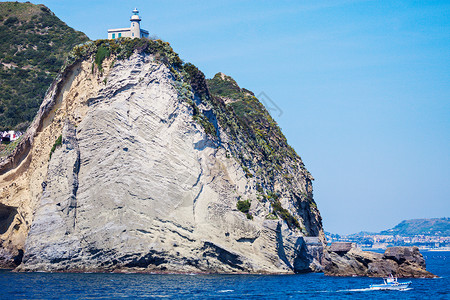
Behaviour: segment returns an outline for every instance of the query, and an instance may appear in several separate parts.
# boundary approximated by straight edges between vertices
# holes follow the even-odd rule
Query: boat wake
[[[385,290],[381,289],[367,288],[363,288],[361,289],[353,289],[339,290],[336,292],[359,292],[376,291],[387,291],[384,289]],[[406,288],[405,289],[397,290],[394,291],[408,291],[414,289],[412,288]]]
[[[225,293],[232,292],[235,290],[219,290],[218,293]]]
[[[336,292],[361,292],[370,291],[374,291],[373,289],[367,288],[363,288],[361,289],[353,289],[339,290]]]

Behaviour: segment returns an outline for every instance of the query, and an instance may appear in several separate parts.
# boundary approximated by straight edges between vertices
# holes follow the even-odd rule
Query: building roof
[[[333,252],[346,252],[350,251],[353,246],[351,242],[335,242],[331,244],[330,249]]]
[[[122,32],[129,31],[132,29],[130,28],[120,28],[116,29],[108,29],[108,33],[113,32]]]

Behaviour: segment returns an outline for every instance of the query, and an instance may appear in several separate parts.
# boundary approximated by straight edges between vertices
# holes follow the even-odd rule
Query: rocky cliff
[[[216,89],[220,85],[228,86],[232,79],[220,75],[208,82],[197,68],[190,64],[183,64],[167,43],[147,40],[121,40],[90,43],[75,48],[64,70],[52,84],[36,117],[20,144],[10,157],[0,163],[1,260],[4,266],[20,265],[17,270],[108,271],[121,270],[144,271],[284,273],[304,272],[321,269],[323,234],[320,215],[312,195],[312,178],[299,157],[289,145],[276,124],[252,93],[232,83],[233,93]]]
[[[417,247],[393,247],[387,248],[384,254],[366,251],[361,251],[359,248],[353,247],[351,249],[342,251],[342,249],[326,249],[323,261],[325,275],[334,276],[358,276],[381,277],[386,277],[392,274],[398,277],[409,278],[413,277],[420,278],[435,278],[436,276],[426,270],[426,264],[422,255]]]

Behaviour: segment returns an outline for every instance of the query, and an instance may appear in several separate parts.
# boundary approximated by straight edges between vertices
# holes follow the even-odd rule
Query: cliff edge
[[[35,271],[132,271],[289,273],[320,271],[324,238],[320,215],[312,195],[312,178],[299,157],[289,145],[274,121],[255,97],[239,87],[232,104],[226,102],[220,93],[211,93],[209,87],[220,83],[219,78],[208,86],[203,74],[192,64],[183,64],[167,43],[160,41],[122,39],[118,41],[95,41],[74,48],[64,69],[51,86],[32,125],[15,151],[0,164],[0,212],[5,214],[0,233],[3,264],[11,266],[20,265],[16,270]]]

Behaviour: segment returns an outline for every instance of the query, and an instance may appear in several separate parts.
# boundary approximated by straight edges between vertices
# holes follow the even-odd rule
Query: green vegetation
[[[70,53],[66,62],[64,68],[79,60],[86,59],[94,54],[93,72],[96,65],[101,73],[104,60],[111,56],[117,57],[111,65],[116,61],[129,58],[134,52],[150,54],[154,56],[154,59],[164,64],[168,67],[175,78],[175,87],[177,90],[180,98],[185,100],[193,109],[193,119],[202,126],[207,134],[214,137],[216,136],[216,129],[211,119],[202,111],[197,106],[192,100],[194,90],[199,97],[205,97],[205,93],[208,91],[203,73],[190,63],[185,64],[173,50],[169,43],[159,40],[121,38],[113,40],[98,40],[75,46]],[[106,85],[106,78],[104,82]]]
[[[97,50],[94,61],[100,71],[102,71],[102,64],[105,58],[109,57],[110,55],[110,49],[104,46],[105,45],[100,45]]]
[[[116,59],[120,60],[129,58],[134,52],[150,54],[154,55],[155,59],[165,64],[170,68],[181,68],[183,64],[177,53],[175,53],[169,43],[159,40],[151,40],[144,38],[140,39],[120,38],[121,39],[109,40],[98,40],[91,42],[91,41],[75,46],[69,54],[66,62],[65,67],[72,64],[76,61],[90,57],[91,55],[95,55],[94,63],[95,63],[100,71],[102,70],[102,64],[104,60],[112,55],[116,56]]]
[[[205,97],[205,101],[211,104],[219,124],[231,140],[227,143],[227,151],[239,161],[247,177],[256,177],[257,182],[256,187],[258,198],[261,202],[269,201],[274,211],[265,217],[268,219],[275,219],[279,217],[285,221],[291,229],[299,229],[306,234],[306,230],[292,213],[288,210],[283,208],[279,200],[281,196],[288,197],[294,202],[307,202],[311,210],[318,210],[310,192],[304,193],[298,190],[298,179],[303,178],[308,185],[313,179],[311,174],[306,170],[302,161],[295,151],[288,143],[280,128],[263,105],[254,95],[251,91],[239,87],[235,80],[219,72],[212,79],[206,80],[212,99]],[[282,191],[274,191],[274,182],[280,183],[284,187]]]
[[[242,212],[244,213],[248,213],[250,209],[251,204],[250,200],[239,200],[237,203],[237,209]]]
[[[202,115],[197,115],[199,116],[193,116],[193,119],[199,123],[204,129],[206,133],[210,135],[214,135],[215,133],[215,128],[214,126],[206,116]]]
[[[256,185],[257,192],[260,194],[263,194],[264,193],[264,189],[262,187],[258,182]]]
[[[165,64],[170,67],[181,67],[182,62],[177,53],[175,53],[169,43],[161,40],[151,40],[143,38],[141,39],[121,38],[114,40],[99,40],[95,41],[97,48],[97,54],[100,51],[106,54],[112,54],[117,55],[117,59],[124,59],[128,58],[136,51],[140,53],[153,54],[157,60]]]
[[[243,92],[238,85],[234,79],[222,73],[217,73],[212,79],[208,80],[208,84],[210,91],[213,95],[218,95],[236,100],[242,100],[250,96]]]
[[[275,220],[279,218],[275,215],[276,214],[270,213],[268,214],[267,214],[265,218],[269,220]]]
[[[239,200],[237,203],[237,209],[243,213],[245,213],[247,218],[251,220],[253,219],[253,217],[249,212],[251,205],[251,201],[249,200]]]
[[[249,170],[248,168],[244,166],[243,169],[244,173],[245,171],[245,176],[248,178],[252,178],[253,176],[253,175]]]
[[[182,67],[183,62],[173,50],[168,43],[160,40],[136,39],[99,40],[94,42],[86,42],[89,40],[83,33],[75,31],[57,18],[49,9],[42,5],[34,5],[30,3],[6,2],[0,4],[0,40],[4,41],[0,45],[0,130],[14,129],[24,131],[34,117],[44,97],[46,91],[61,68],[73,64],[76,60],[85,58],[93,54],[95,55],[94,65],[102,72],[102,62],[111,55],[116,55],[118,60],[130,57],[135,51],[153,54],[156,60],[178,69]],[[199,121],[209,129],[212,129],[203,117],[199,117]]]
[[[279,194],[275,192],[269,191],[266,196],[268,200],[274,202],[272,201],[277,201],[279,200],[280,196]]]
[[[193,109],[193,119],[204,128],[205,132],[213,138],[217,138],[216,132],[217,134],[216,126],[212,123],[215,123],[210,113],[203,112],[192,100],[193,96],[194,96],[208,104],[212,104],[207,101],[209,97],[209,93],[204,74],[195,66],[193,64],[189,63],[184,64],[181,59],[172,55],[169,62],[172,62],[170,69],[178,84],[177,88],[179,92],[179,96],[187,101],[187,102]]]
[[[211,135],[215,135],[216,130],[214,126],[210,121],[200,110],[197,106],[191,99],[187,99],[187,101],[191,106],[193,109],[193,119],[202,126],[207,134]]]
[[[300,171],[310,176],[305,169],[301,160],[292,147],[290,147],[276,122],[251,91],[239,87],[231,77],[218,73],[211,79],[207,80],[207,84],[212,97],[210,101],[213,107],[219,123],[232,139],[231,144],[231,154],[239,160],[248,178],[254,176],[262,180],[258,191],[270,190],[275,178],[281,178],[290,183],[295,176]],[[255,158],[258,163],[255,165]]]
[[[71,28],[61,21],[45,6],[28,3],[10,2],[0,2],[0,63],[0,130],[14,129],[22,131],[26,129],[38,110],[47,89],[60,69],[69,52],[75,45],[89,40],[86,35]]]
[[[430,219],[419,219],[405,220],[400,223],[393,228],[385,231],[380,232],[380,234],[393,235],[411,236],[418,235],[429,235],[450,236],[450,218],[434,218]]]
[[[208,91],[203,73],[197,69],[194,65],[189,63],[185,64],[183,64],[181,60],[170,66],[170,69],[175,78],[175,84],[180,98],[185,100],[193,109],[193,119],[202,126],[205,132],[213,138],[216,139],[216,128],[211,117],[211,113],[200,110],[193,100],[194,96],[203,100],[204,100],[209,96]]]
[[[293,229],[297,228],[301,229],[300,223],[298,221],[294,216],[292,216],[288,210],[282,207],[281,203],[277,200],[271,203],[272,207],[275,214],[283,219],[291,229]]]
[[[62,145],[62,135],[60,135],[56,140],[54,144],[51,149],[51,151],[49,157],[51,158],[52,155],[56,149],[58,147]]]
[[[291,229],[295,229],[297,228],[303,230],[300,223],[299,222],[287,209],[283,208],[279,199],[280,199],[280,194],[276,192],[272,192],[270,191],[263,197],[267,200],[270,201],[273,211],[273,213],[268,214],[265,219],[275,219],[278,217],[277,216],[284,220]]]
[[[205,101],[206,101],[209,96],[208,86],[207,86],[205,77],[203,73],[197,67],[190,63],[187,63],[183,65],[183,70],[189,83],[193,90],[199,98]]]
[[[75,31],[62,22],[46,6],[27,3],[0,3],[0,39],[7,42],[0,43],[0,115],[0,129],[9,129],[24,130],[34,117],[47,89],[59,70],[63,70],[78,61],[93,58],[92,71],[98,70],[102,73],[105,59],[113,56],[112,66],[119,60],[129,58],[134,52],[152,54],[154,59],[166,65],[175,79],[174,86],[183,100],[192,107],[192,117],[219,146],[225,148],[227,157],[234,157],[241,165],[248,178],[255,177],[259,197],[270,201],[274,208],[274,214],[284,219],[291,226],[298,227],[298,221],[285,209],[279,205],[279,198],[282,194],[298,201],[308,201],[315,208],[312,197],[299,193],[293,182],[302,175],[306,181],[313,179],[305,168],[300,158],[288,144],[278,125],[251,91],[241,88],[231,77],[218,73],[211,80],[206,80],[204,74],[189,62],[185,64],[173,50],[169,43],[159,40],[121,38],[114,40],[103,40],[91,41],[82,33]],[[277,194],[273,190],[274,182],[280,183],[287,188]],[[226,143],[222,143],[220,135],[219,126],[228,136]],[[251,219],[251,215],[247,209],[246,216]],[[51,154],[59,144],[55,143]],[[107,84],[106,77],[103,82]]]
[[[23,137],[23,135],[16,140],[7,144],[1,144],[0,158],[1,157],[5,157],[12,153],[12,152],[16,147],[22,139]]]

